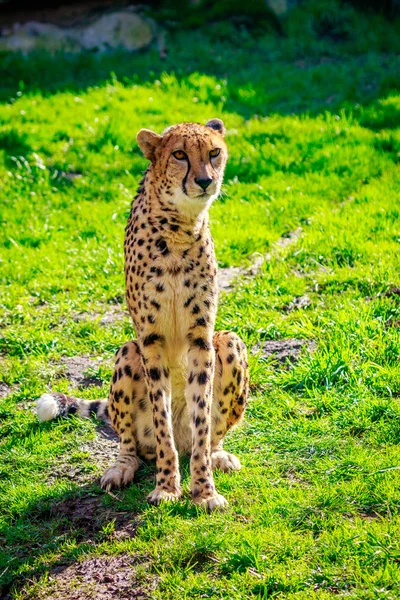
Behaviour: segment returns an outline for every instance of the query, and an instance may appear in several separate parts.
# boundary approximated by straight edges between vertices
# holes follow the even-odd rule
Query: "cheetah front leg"
[[[193,500],[197,504],[204,505],[209,511],[222,508],[227,504],[224,497],[216,492],[213,477],[211,459],[211,417],[212,395],[215,355],[211,340],[204,337],[192,337],[188,353],[188,377],[186,389],[186,398],[192,431],[192,449],[190,466],[191,474],[191,487]]]
[[[157,470],[155,490],[148,495],[147,499],[150,504],[157,505],[163,500],[176,500],[180,498],[181,492],[178,454],[175,448],[172,425],[171,388],[170,376],[163,348],[164,338],[155,333],[144,338],[141,350],[146,382],[150,400],[152,405],[154,430],[156,441],[156,464]]]

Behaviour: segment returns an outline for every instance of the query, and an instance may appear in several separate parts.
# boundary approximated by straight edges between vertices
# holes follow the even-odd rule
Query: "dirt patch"
[[[246,274],[246,270],[238,267],[219,268],[218,270],[217,278],[218,282],[218,289],[224,291],[231,292],[234,288],[233,283],[240,277]]]
[[[108,310],[101,318],[99,322],[102,325],[114,324],[125,319],[130,317],[129,312],[120,308],[116,306]]]
[[[271,361],[277,365],[289,365],[298,361],[303,350],[307,348],[310,353],[316,349],[316,343],[310,340],[290,338],[282,340],[270,340],[258,343],[250,349],[253,355],[257,355],[262,359],[267,360],[274,359]]]
[[[90,371],[96,371],[101,363],[98,359],[93,359],[88,357],[77,356],[73,357],[64,357],[63,362],[62,369],[58,376],[60,377],[65,376],[69,381],[78,386],[88,387],[93,385],[98,386],[102,386],[103,382],[99,377],[90,374]]]
[[[276,246],[280,248],[285,248],[292,243],[296,241],[300,238],[302,231],[302,229],[303,228],[299,227],[295,230],[291,231],[286,234],[285,234],[276,242]]]
[[[396,298],[394,299],[400,300],[400,287],[395,287],[382,294],[383,297]]]
[[[360,517],[365,520],[370,521],[378,520],[382,520],[384,517],[373,510],[368,511],[361,511],[359,514]]]
[[[295,297],[289,304],[284,306],[283,309],[286,312],[293,312],[294,310],[298,310],[307,308],[311,305],[311,301],[309,297],[306,295],[303,296]]]
[[[389,319],[386,324],[387,327],[400,328],[400,320],[398,319]]]
[[[368,302],[382,298],[387,298],[394,299],[396,303],[397,302],[400,302],[400,287],[395,287],[391,288],[385,292],[380,292],[377,294],[373,296],[366,296],[365,300]]]
[[[120,322],[129,317],[128,311],[121,308],[117,306],[113,306],[107,310],[104,314],[95,312],[84,312],[76,313],[71,316],[72,320],[76,322],[85,321],[93,322],[98,321],[100,325],[104,326]]]
[[[3,382],[0,382],[0,398],[5,398],[11,394],[12,392],[12,387],[7,384]]]
[[[302,478],[299,474],[295,469],[290,468],[281,474],[284,481],[288,482],[289,485],[305,485],[307,486],[311,484],[309,480]]]
[[[63,459],[58,458],[53,467],[51,475],[48,479],[48,483],[51,484],[62,479],[68,479],[80,484],[93,483],[116,461],[119,452],[118,437],[117,433],[108,424],[101,424],[97,429],[96,435],[94,439],[86,442],[79,447],[80,451],[88,454],[88,458],[83,462],[77,464],[71,461],[68,455]],[[92,468],[87,469],[87,463],[95,468],[95,472]]]
[[[151,583],[150,578],[146,576],[146,581],[139,581],[137,575],[137,569],[139,562],[137,558],[125,554],[117,556],[104,556],[91,558],[68,566],[59,566],[53,569],[49,575],[47,590],[38,590],[35,597],[39,600],[107,600],[115,598],[122,600],[147,600],[152,598],[151,591],[157,587],[157,581],[155,577]]]
[[[119,450],[119,445],[118,447],[119,439],[117,433],[108,425],[105,424],[98,428],[96,438],[86,444],[82,445],[81,450],[90,454],[90,459],[97,467],[103,471],[109,467],[117,458]]]
[[[133,537],[136,532],[136,524],[131,512],[118,510],[117,496],[113,495],[113,507],[106,507],[102,500],[106,492],[104,492],[101,496],[95,495],[72,497],[56,503],[50,508],[50,515],[54,518],[60,519],[58,529],[63,533],[73,530],[74,534],[77,539],[82,539],[87,542],[93,540],[103,529],[103,527],[112,523],[112,529],[109,530],[108,535],[115,539],[125,539]]]

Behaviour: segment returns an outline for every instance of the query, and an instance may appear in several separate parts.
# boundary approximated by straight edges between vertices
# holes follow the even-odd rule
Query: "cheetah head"
[[[146,158],[151,161],[151,170],[155,177],[160,194],[164,202],[174,206],[180,213],[189,217],[195,217],[210,206],[212,202],[220,192],[226,161],[228,156],[227,147],[224,138],[225,129],[223,122],[219,119],[211,119],[206,126],[193,123],[184,123],[169,127],[160,135],[146,129],[140,130],[137,136],[138,143]]]

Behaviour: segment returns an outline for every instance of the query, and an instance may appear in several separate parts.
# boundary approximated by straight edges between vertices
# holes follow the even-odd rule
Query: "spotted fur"
[[[137,136],[139,145],[150,163],[133,202],[125,237],[125,272],[127,304],[136,330],[137,340],[125,344],[117,353],[107,410],[112,423],[120,438],[120,453],[116,462],[102,477],[103,488],[118,487],[132,481],[141,457],[157,459],[156,489],[147,497],[150,503],[157,504],[162,500],[175,500],[181,496],[178,451],[190,453],[191,489],[193,500],[211,510],[224,506],[226,501],[215,489],[212,470],[218,468],[227,471],[241,468],[239,460],[222,448],[224,436],[243,416],[248,401],[248,371],[246,346],[234,332],[214,332],[217,303],[217,265],[208,222],[208,208],[219,193],[227,157],[223,122],[215,118],[204,125],[184,123],[169,128],[161,135],[142,129]]]

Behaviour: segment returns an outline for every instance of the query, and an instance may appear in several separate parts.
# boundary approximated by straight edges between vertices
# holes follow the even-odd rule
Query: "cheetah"
[[[223,441],[227,432],[242,419],[248,400],[249,383],[246,345],[234,332],[214,331],[217,307],[217,265],[209,227],[208,208],[219,195],[228,154],[223,121],[215,118],[205,124],[183,123],[169,127],[160,135],[147,129],[139,130],[137,141],[144,155],[150,162],[134,199],[126,229],[124,246],[125,262],[126,298],[136,333],[136,340],[125,343],[118,351],[108,400],[88,401],[72,398],[60,393],[46,394],[39,399],[38,414],[42,421],[70,413],[109,419],[119,436],[120,446],[118,460],[102,475],[101,484],[104,489],[117,488],[132,482],[141,458],[156,460],[156,486],[147,499],[152,505],[179,499],[182,493],[177,452],[190,454],[191,493],[193,501],[210,511],[226,506],[226,499],[216,491],[212,470],[233,471],[242,468],[238,458],[223,449]]]

